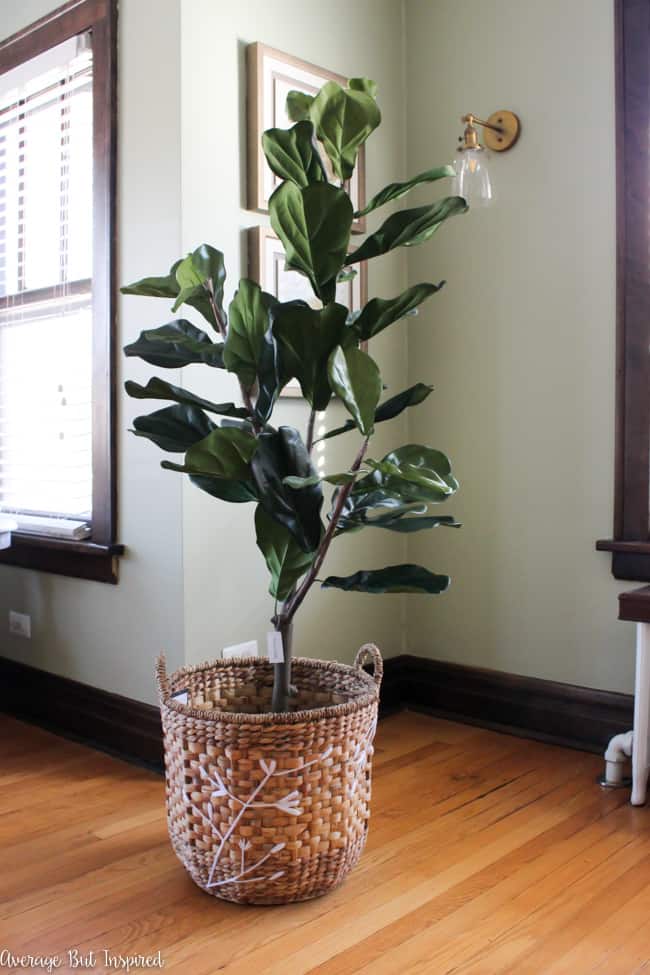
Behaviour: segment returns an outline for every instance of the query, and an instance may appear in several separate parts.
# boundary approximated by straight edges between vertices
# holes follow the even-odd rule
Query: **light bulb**
[[[456,172],[453,187],[454,194],[463,197],[471,208],[489,205],[494,197],[493,191],[488,170],[485,150],[481,149],[468,148],[460,151],[454,165]]]

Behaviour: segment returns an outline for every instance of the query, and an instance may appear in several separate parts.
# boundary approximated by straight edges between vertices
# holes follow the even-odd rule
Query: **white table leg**
[[[634,727],[632,761],[632,774],[633,780],[631,800],[632,805],[641,805],[645,804],[648,779],[649,738],[650,724],[650,623],[637,622],[636,627],[636,666],[634,712]]]

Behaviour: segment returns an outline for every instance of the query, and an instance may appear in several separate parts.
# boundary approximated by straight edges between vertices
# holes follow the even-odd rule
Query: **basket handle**
[[[155,671],[156,682],[160,701],[162,703],[169,699],[170,695],[170,686],[167,671],[165,655],[163,651],[156,660]]]
[[[383,675],[383,662],[381,654],[377,646],[372,643],[367,643],[360,648],[355,657],[354,666],[359,669],[363,669],[363,665],[367,657],[371,659],[374,668],[373,675],[376,685],[380,687]]]

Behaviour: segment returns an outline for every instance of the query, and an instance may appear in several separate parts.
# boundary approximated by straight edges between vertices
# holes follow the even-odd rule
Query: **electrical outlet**
[[[9,611],[9,632],[14,635],[26,638],[31,638],[31,615],[19,613],[14,611]]]
[[[237,657],[258,657],[258,645],[256,640],[255,640],[233,645],[223,648],[222,655],[223,659],[229,659]]]

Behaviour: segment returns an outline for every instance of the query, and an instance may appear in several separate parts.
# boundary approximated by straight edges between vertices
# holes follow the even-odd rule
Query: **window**
[[[114,0],[75,0],[0,45],[0,511],[11,514],[20,526],[11,548],[0,555],[0,562],[106,581],[116,582],[115,512],[113,428],[113,344],[112,340],[115,117],[115,46],[116,8]]]
[[[92,521],[92,449],[91,426],[92,386],[92,51],[87,33],[72,39],[4,75],[0,84],[0,509],[15,515],[20,527],[41,527],[55,535],[89,534]]]

